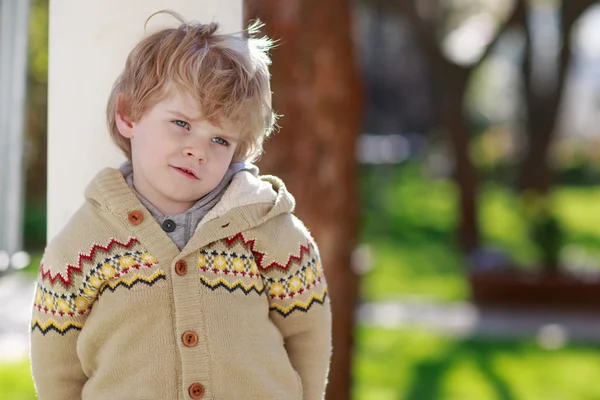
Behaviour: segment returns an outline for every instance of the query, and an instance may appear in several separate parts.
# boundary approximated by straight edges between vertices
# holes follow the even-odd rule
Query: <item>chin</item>
[[[205,196],[205,194],[198,194],[200,195],[192,194],[188,194],[190,195],[175,196],[171,196],[172,200],[176,202],[180,202],[184,203],[191,202],[195,202]]]

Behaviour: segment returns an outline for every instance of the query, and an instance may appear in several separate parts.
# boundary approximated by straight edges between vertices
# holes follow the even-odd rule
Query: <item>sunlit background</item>
[[[600,178],[600,4],[590,0],[420,0],[363,0],[350,3],[356,64],[362,84],[363,124],[356,136],[358,172],[360,230],[349,273],[360,275],[351,384],[353,400],[600,399],[600,368],[597,359],[600,342]],[[27,84],[24,246],[17,254],[0,253],[0,400],[35,399],[27,358],[27,330],[33,284],[46,239],[46,131],[48,39],[48,1],[31,0]],[[276,109],[280,87],[273,86]],[[281,134],[285,135],[285,114]]]

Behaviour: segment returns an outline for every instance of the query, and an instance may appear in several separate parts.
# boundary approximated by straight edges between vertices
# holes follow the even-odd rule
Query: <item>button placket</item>
[[[189,329],[190,325],[186,326],[180,326],[179,337],[182,359],[186,362],[196,362],[195,358],[197,357],[199,352],[204,353],[205,351],[204,346],[199,346],[200,338],[196,330]],[[174,276],[174,283],[179,281],[183,288],[190,286],[192,277],[187,278],[188,272],[195,272],[193,266],[183,258],[176,260],[171,266],[178,277]],[[206,387],[201,383],[206,377],[201,374],[195,378],[200,380],[192,383],[184,382],[188,385],[188,398],[195,399],[200,399],[206,397]],[[177,296],[181,299],[188,297],[190,293],[186,290],[181,297]],[[180,257],[185,256],[180,253]]]

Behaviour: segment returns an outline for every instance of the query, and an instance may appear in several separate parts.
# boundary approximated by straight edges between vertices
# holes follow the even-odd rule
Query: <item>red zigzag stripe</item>
[[[244,246],[251,250],[254,255],[256,262],[258,267],[264,271],[268,271],[269,269],[276,268],[286,271],[288,270],[292,262],[297,261],[301,261],[303,253],[309,254],[311,244],[307,240],[307,245],[300,245],[299,253],[297,256],[293,255],[290,256],[286,264],[282,265],[276,262],[273,262],[267,266],[262,266],[262,261],[265,255],[265,254],[254,249],[255,241],[254,239],[248,240],[246,241],[241,232],[230,238],[225,239],[229,247],[238,240],[242,242]]]
[[[131,237],[127,243],[122,243],[112,238],[109,243],[104,247],[100,245],[94,244],[88,255],[79,253],[77,266],[69,264],[67,265],[66,274],[66,278],[61,272],[57,272],[53,277],[49,269],[45,271],[43,270],[44,265],[41,263],[39,272],[41,275],[42,280],[48,279],[53,285],[58,278],[68,288],[71,284],[72,272],[81,272],[83,268],[81,264],[82,260],[88,261],[92,261],[97,250],[101,250],[108,253],[115,244],[129,249],[133,244],[138,242],[138,239]]]

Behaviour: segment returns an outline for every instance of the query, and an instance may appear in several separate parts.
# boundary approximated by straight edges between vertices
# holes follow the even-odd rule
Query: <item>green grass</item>
[[[29,361],[20,361],[22,362],[0,363],[0,400],[32,400],[36,399],[30,372]]]
[[[458,253],[452,249],[450,245],[438,242],[408,241],[397,243],[389,239],[371,243],[374,254],[374,265],[372,270],[363,276],[362,283],[362,299],[370,301],[380,301],[406,298],[408,296],[434,298],[438,300],[459,300],[468,297],[468,288],[464,279],[461,259]]]
[[[532,341],[492,341],[468,339],[467,340],[447,338],[423,330],[402,330],[366,328],[358,328],[354,377],[353,400],[587,400],[600,399],[600,386],[592,384],[600,377],[600,366],[597,361],[598,346],[573,344],[559,350],[545,350]]]
[[[485,244],[500,248],[509,253],[514,260],[522,265],[528,265],[535,262],[536,252],[527,232],[527,226],[521,209],[521,205],[515,193],[505,187],[489,184],[484,186],[479,199],[479,215],[482,239]]]
[[[409,295],[433,297],[446,300],[460,299],[466,297],[466,287],[462,274],[462,264],[461,257],[454,246],[452,229],[456,222],[456,196],[454,185],[447,181],[425,182],[421,179],[417,168],[387,167],[364,167],[362,173],[362,188],[364,207],[362,236],[361,241],[370,247],[374,256],[374,263],[371,270],[363,276],[362,293],[364,299],[370,301],[389,300]]]
[[[468,288],[464,278],[465,264],[463,257],[456,247],[457,202],[458,194],[454,184],[446,180],[429,180],[421,171],[420,165],[363,167],[361,183],[363,201],[362,232],[360,240],[371,248],[374,258],[372,269],[363,276],[362,294],[364,300],[371,301],[391,300],[411,296],[420,296],[442,301],[464,300],[468,298]],[[485,184],[480,189],[478,212],[483,245],[498,248],[506,252],[516,265],[525,268],[535,265],[537,260],[536,250],[528,235],[521,202],[515,192],[509,188],[494,184]],[[590,259],[600,260],[600,189],[596,187],[559,187],[553,194],[551,200],[564,231],[565,246]],[[565,251],[562,259],[566,265],[571,263]]]
[[[453,339],[417,329],[397,330],[360,327],[357,331],[354,371],[354,400],[581,400],[600,398],[600,389],[590,384],[600,377],[596,356],[600,346],[573,344],[556,351],[543,350],[535,341],[525,340],[490,341],[471,339]],[[433,181],[425,179],[417,165],[394,167],[363,168],[362,186],[364,203],[363,227],[361,241],[371,247],[374,257],[372,269],[362,277],[362,300],[378,301],[418,296],[444,301],[464,300],[468,298],[468,288],[464,276],[465,262],[455,246],[457,195],[454,185],[447,181]],[[488,183],[481,189],[478,209],[483,244],[504,249],[519,265],[526,266],[536,263],[536,251],[528,236],[519,199],[511,189]],[[565,231],[565,243],[593,255],[600,247],[600,189],[565,187],[558,189],[551,199]]]
[[[600,247],[600,230],[597,228],[600,221],[600,188],[596,187],[570,187],[557,190],[553,198],[557,213],[567,232],[569,243],[576,243],[590,251],[597,251]]]

